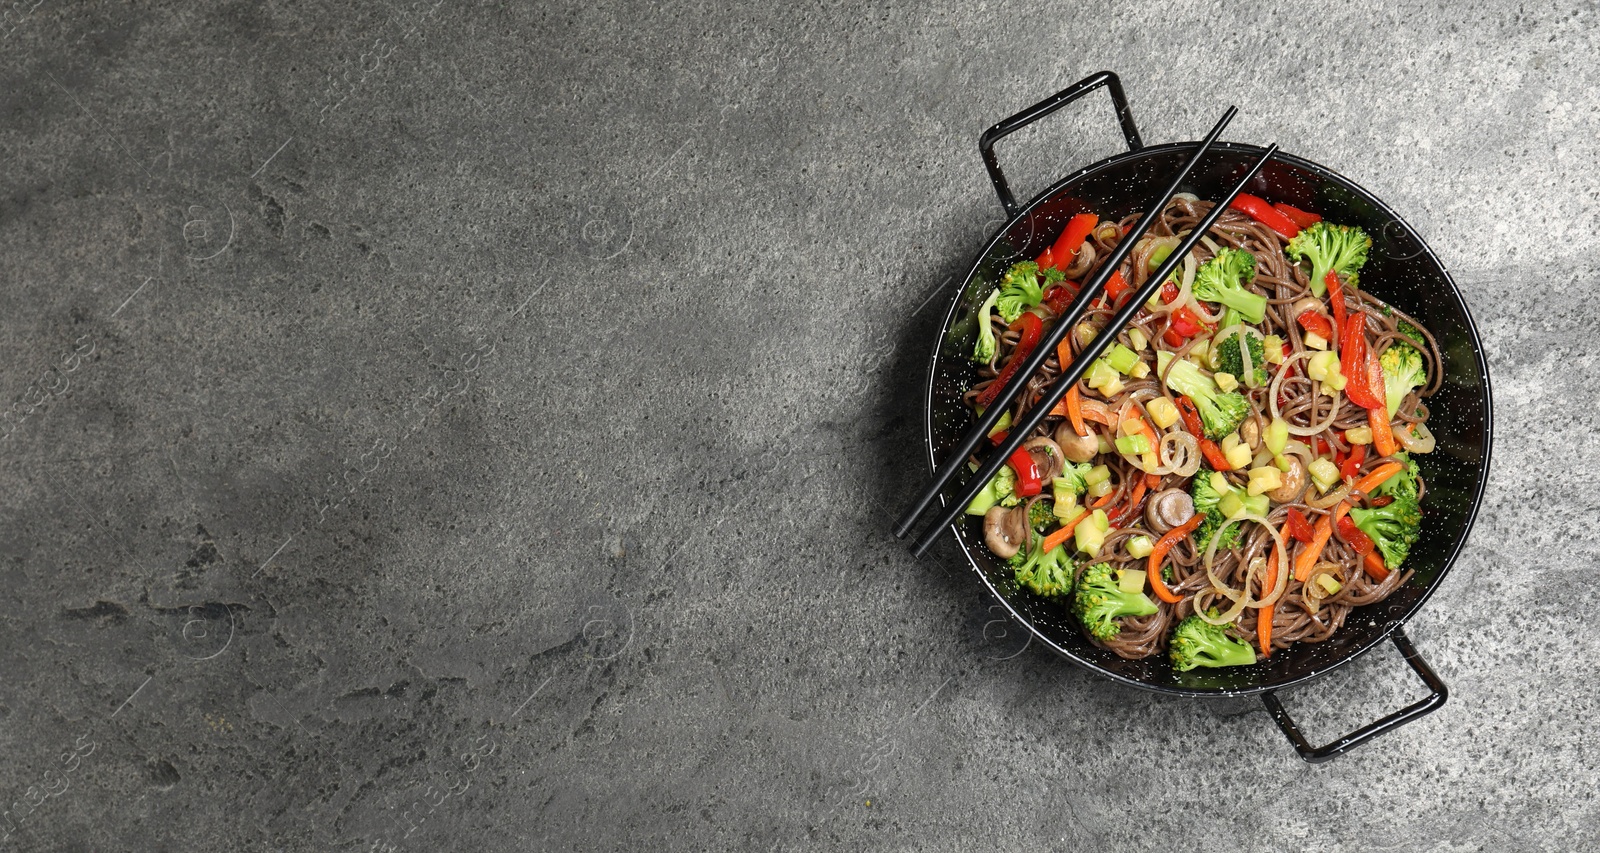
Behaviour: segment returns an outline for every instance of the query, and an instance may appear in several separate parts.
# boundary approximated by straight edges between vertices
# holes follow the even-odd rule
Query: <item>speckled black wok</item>
[[[1007,566],[984,547],[980,518],[967,517],[957,527],[959,544],[985,586],[1041,643],[1096,674],[1143,689],[1190,696],[1259,695],[1306,761],[1323,761],[1444,704],[1447,688],[1418,655],[1400,628],[1441,584],[1470,530],[1483,493],[1490,459],[1491,413],[1489,377],[1479,337],[1460,293],[1434,253],[1401,217],[1357,184],[1318,164],[1280,152],[1245,191],[1318,213],[1335,222],[1360,225],[1375,239],[1362,277],[1362,287],[1419,319],[1436,335],[1443,352],[1445,382],[1428,404],[1437,450],[1418,459],[1428,483],[1423,535],[1407,559],[1416,576],[1382,602],[1357,609],[1327,642],[1295,645],[1252,667],[1176,673],[1164,657],[1127,661],[1088,643],[1063,608],[1018,589]],[[972,421],[960,398],[977,377],[969,357],[975,336],[973,313],[1011,263],[1039,255],[1075,213],[1089,212],[1113,220],[1145,209],[1197,144],[1193,141],[1143,147],[1116,75],[1104,71],[989,129],[979,145],[1010,221],[983,247],[947,313],[934,348],[926,394],[926,437],[930,463],[935,469]],[[1321,676],[1378,645],[1389,637],[1432,691],[1428,698],[1320,748],[1308,744],[1273,692]],[[1023,206],[1014,201],[992,151],[994,141],[1101,86],[1108,87],[1130,150],[1075,171]],[[1219,196],[1263,148],[1221,142],[1196,168],[1185,190],[1203,199]]]

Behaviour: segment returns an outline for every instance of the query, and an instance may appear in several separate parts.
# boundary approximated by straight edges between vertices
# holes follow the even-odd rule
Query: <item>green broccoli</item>
[[[1397,321],[1397,332],[1401,335],[1411,340],[1419,347],[1424,346],[1426,340],[1421,331],[1414,325],[1404,320]]]
[[[1035,261],[1023,261],[1012,266],[1005,274],[997,293],[996,305],[1005,323],[1012,323],[1028,308],[1038,305],[1042,300],[1045,285],[1054,284],[1064,279],[1064,274],[1053,267],[1044,271],[1045,284],[1040,283],[1040,269]]]
[[[1043,532],[1047,527],[1058,523],[1050,502],[1045,500],[1036,500],[1029,509],[1029,523],[1036,531]]]
[[[974,498],[965,511],[969,515],[984,515],[989,509],[997,504],[1004,506],[1013,506],[1020,502],[1020,498],[1015,495],[1016,473],[1010,466],[1002,466],[984,488]]]
[[[1246,382],[1251,387],[1262,387],[1269,381],[1269,375],[1264,366],[1265,362],[1264,338],[1253,330],[1239,331],[1223,339],[1216,345],[1215,358],[1220,371],[1232,374],[1242,382],[1246,380],[1240,343],[1240,337],[1246,339],[1252,367],[1253,382]]]
[[[1166,387],[1175,393],[1189,397],[1195,403],[1208,439],[1218,440],[1233,432],[1250,412],[1250,402],[1241,394],[1234,392],[1222,392],[1211,378],[1192,362],[1185,359],[1174,363],[1172,354],[1162,349],[1158,354],[1158,371],[1165,375]]]
[[[1204,554],[1212,537],[1226,523],[1226,515],[1221,511],[1219,504],[1226,491],[1218,491],[1211,472],[1202,469],[1193,478],[1190,489],[1195,512],[1204,516],[1201,524],[1194,534],[1198,552]],[[1219,552],[1236,546],[1241,535],[1242,525],[1234,524],[1227,527],[1218,546]]]
[[[1187,671],[1199,667],[1223,667],[1252,665],[1256,662],[1256,651],[1247,643],[1228,637],[1225,626],[1209,624],[1196,613],[1181,621],[1174,630],[1169,643],[1170,658],[1176,671]]]
[[[1417,463],[1404,451],[1395,454],[1393,458],[1405,466],[1402,470],[1393,475],[1373,489],[1371,494],[1376,497],[1386,496],[1396,498],[1408,497],[1414,500],[1419,500],[1420,491],[1419,484],[1420,473]]]
[[[1285,246],[1285,254],[1297,262],[1307,261],[1312,265],[1309,277],[1312,293],[1320,299],[1326,291],[1326,276],[1329,271],[1342,275],[1351,287],[1358,286],[1357,273],[1367,260],[1372,241],[1362,229],[1353,226],[1335,225],[1322,221],[1302,230]]]
[[[1061,491],[1069,492],[1074,495],[1082,495],[1087,491],[1088,485],[1085,478],[1094,467],[1093,462],[1085,462],[1075,464],[1067,463],[1062,473],[1057,476],[1054,480],[1066,482],[1056,487]]]
[[[1248,323],[1257,324],[1262,322],[1267,304],[1266,296],[1249,291],[1248,286],[1255,276],[1256,260],[1252,253],[1242,249],[1223,248],[1211,259],[1200,266],[1193,283],[1193,294],[1200,300],[1222,304],[1238,312]]]
[[[1388,414],[1392,417],[1397,413],[1403,400],[1413,389],[1422,387],[1426,382],[1426,373],[1422,357],[1418,350],[1406,344],[1393,344],[1380,355],[1380,365],[1384,380]]]
[[[1091,635],[1103,641],[1111,639],[1120,633],[1119,617],[1149,615],[1158,612],[1158,606],[1142,592],[1124,592],[1118,585],[1115,574],[1108,564],[1101,563],[1089,566],[1078,580],[1073,601],[1073,610],[1080,622]]]
[[[1384,506],[1367,509],[1358,508],[1350,510],[1350,516],[1358,528],[1372,538],[1376,546],[1383,556],[1385,565],[1391,570],[1398,568],[1419,536],[1421,513],[1417,499],[1413,496],[1400,495]],[[1397,473],[1396,478],[1404,475]]]
[[[1014,558],[1010,562],[1015,570],[1015,579],[1019,585],[1042,597],[1055,598],[1068,596],[1072,588],[1075,565],[1067,548],[1059,546],[1046,553],[1041,550],[1042,540],[1036,540],[1025,559],[1018,561]]]
[[[999,296],[1000,291],[996,288],[978,310],[978,338],[975,345],[972,360],[979,363],[987,364],[993,361],[997,352],[998,340],[993,330],[991,315]]]

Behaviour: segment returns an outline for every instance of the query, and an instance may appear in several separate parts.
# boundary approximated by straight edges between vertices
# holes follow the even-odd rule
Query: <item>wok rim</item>
[[[1479,387],[1483,405],[1482,461],[1477,467],[1477,485],[1459,534],[1450,546],[1437,574],[1413,604],[1364,643],[1350,648],[1325,666],[1277,683],[1240,689],[1187,687],[1155,684],[1110,671],[1057,644],[1018,612],[985,575],[957,523],[950,528],[970,568],[997,602],[1038,641],[1057,654],[1093,674],[1130,687],[1156,693],[1202,698],[1234,698],[1270,693],[1314,681],[1365,655],[1406,624],[1432,597],[1458,559],[1474,527],[1488,483],[1493,445],[1493,413],[1492,382],[1481,337],[1467,302],[1446,266],[1420,234],[1388,205],[1356,182],[1318,163],[1280,150],[1271,159],[1298,167],[1357,192],[1408,234],[1438,269],[1450,295],[1460,307],[1482,380]],[[930,354],[924,389],[924,445],[931,475],[939,468],[933,438],[934,385],[937,377],[941,341],[956,319],[966,289],[996,246],[1032,211],[1090,174],[1175,150],[1191,149],[1201,144],[1194,140],[1143,147],[1102,159],[1064,177],[1028,201],[994,233],[980,251],[950,301]],[[1246,155],[1260,155],[1266,148],[1244,143],[1217,142],[1212,151]],[[949,497],[940,493],[940,506],[946,505]]]

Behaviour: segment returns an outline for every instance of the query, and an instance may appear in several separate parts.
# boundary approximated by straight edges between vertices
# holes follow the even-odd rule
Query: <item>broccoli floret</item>
[[[968,515],[982,515],[997,504],[1004,506],[1013,506],[1021,501],[1015,494],[1016,474],[1010,466],[1002,466],[991,480],[974,498],[965,511]]]
[[[1350,516],[1358,528],[1372,538],[1376,546],[1383,556],[1385,565],[1390,569],[1398,568],[1419,536],[1421,513],[1417,498],[1403,495],[1395,498],[1385,506],[1368,509],[1357,508],[1350,510]]]
[[[1261,387],[1269,381],[1269,375],[1264,367],[1265,361],[1264,339],[1251,331],[1242,331],[1225,337],[1217,346],[1215,356],[1219,371],[1230,373],[1244,382],[1243,356],[1240,346],[1240,337],[1246,339],[1251,362],[1254,381],[1247,384],[1253,387]]]
[[[1420,492],[1419,483],[1420,473],[1417,463],[1405,452],[1398,452],[1393,458],[1405,466],[1402,470],[1393,475],[1373,489],[1371,495],[1379,497],[1386,496],[1396,498],[1408,497],[1418,501]]]
[[[1257,661],[1255,651],[1249,644],[1229,637],[1224,626],[1209,624],[1197,614],[1182,620],[1174,630],[1169,643],[1169,652],[1174,668],[1181,672],[1200,667],[1223,667],[1252,665]]]
[[[1421,331],[1414,325],[1404,320],[1397,321],[1397,332],[1413,341],[1419,346],[1425,345],[1425,339]]]
[[[1068,463],[1061,474],[1057,476],[1056,480],[1066,480],[1067,482],[1062,488],[1076,495],[1083,495],[1087,490],[1088,486],[1085,478],[1094,467],[1092,461],[1074,464]]]
[[[995,306],[1000,293],[998,289],[990,293],[988,298],[980,307],[978,313],[978,336],[971,359],[979,363],[987,364],[993,361],[997,351],[998,339],[994,333],[991,318],[991,313]]]
[[[1388,414],[1392,417],[1397,413],[1404,398],[1414,389],[1426,385],[1426,372],[1420,352],[1411,346],[1403,344],[1394,344],[1384,351],[1380,358],[1380,365],[1384,380]]]
[[[1361,228],[1352,226],[1328,224],[1325,220],[1302,230],[1285,246],[1285,253],[1296,262],[1310,261],[1310,284],[1313,295],[1322,297],[1326,290],[1325,277],[1330,270],[1344,277],[1351,287],[1357,286],[1357,273],[1367,260],[1372,241]]]
[[[1224,492],[1219,492],[1213,485],[1211,472],[1202,469],[1196,474],[1191,483],[1190,492],[1195,511],[1204,517],[1194,535],[1198,552],[1204,553],[1216,531],[1224,525],[1227,519],[1218,506]],[[1240,537],[1242,525],[1229,525],[1218,544],[1219,551],[1234,548]]]
[[[1103,641],[1113,638],[1120,633],[1120,625],[1116,620],[1121,617],[1150,615],[1157,612],[1158,606],[1142,592],[1128,593],[1120,589],[1110,566],[1104,562],[1088,567],[1078,581],[1073,600],[1074,613],[1087,631],[1094,637]]]
[[[1252,253],[1240,249],[1222,248],[1217,255],[1200,266],[1193,283],[1193,293],[1197,299],[1222,304],[1238,312],[1248,323],[1257,324],[1263,321],[1267,301],[1265,296],[1246,289],[1255,276],[1256,259]]]
[[[1036,531],[1043,532],[1045,528],[1059,522],[1052,509],[1051,503],[1045,500],[1038,500],[1033,503],[1029,510],[1029,523]]]
[[[1042,301],[1044,287],[1039,280],[1040,271],[1036,262],[1024,261],[1012,266],[1005,274],[997,293],[996,305],[1005,323],[1014,322],[1024,311]],[[1061,273],[1053,268],[1045,273],[1047,283],[1061,280]]]
[[[1037,595],[1047,598],[1066,597],[1072,589],[1075,566],[1067,548],[1059,546],[1046,553],[1041,551],[1042,542],[1036,541],[1026,558],[1020,562],[1012,562],[1017,583]]]
[[[1250,404],[1244,396],[1236,392],[1222,392],[1211,378],[1192,362],[1185,359],[1174,363],[1172,354],[1163,350],[1158,355],[1158,370],[1165,373],[1167,389],[1188,397],[1195,403],[1208,439],[1218,440],[1233,432],[1250,412]]]

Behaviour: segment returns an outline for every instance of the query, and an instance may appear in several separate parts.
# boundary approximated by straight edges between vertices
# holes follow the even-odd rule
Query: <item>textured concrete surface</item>
[[[1593,391],[1597,223],[1597,4],[1198,3],[886,6],[401,3],[333,8],[293,2],[167,4],[12,0],[0,12],[0,432],[0,790],[5,850],[1059,849],[1561,851],[1600,847],[1594,674],[1600,402]],[[1328,766],[1302,765],[1258,706],[1173,700],[1119,688],[1071,668],[1009,633],[951,549],[918,564],[885,531],[921,471],[916,390],[943,280],[960,271],[998,218],[974,145],[986,124],[1102,66],[1121,72],[1148,141],[1194,138],[1228,102],[1242,108],[1227,137],[1280,145],[1351,175],[1411,218],[1459,278],[1487,337],[1499,415],[1493,488],[1468,550],[1410,633],[1454,691],[1443,710]],[[1332,737],[1420,694],[1394,652],[1383,650],[1285,699],[1318,738]],[[1100,98],[1002,146],[1022,191],[1116,149],[1109,111]]]

